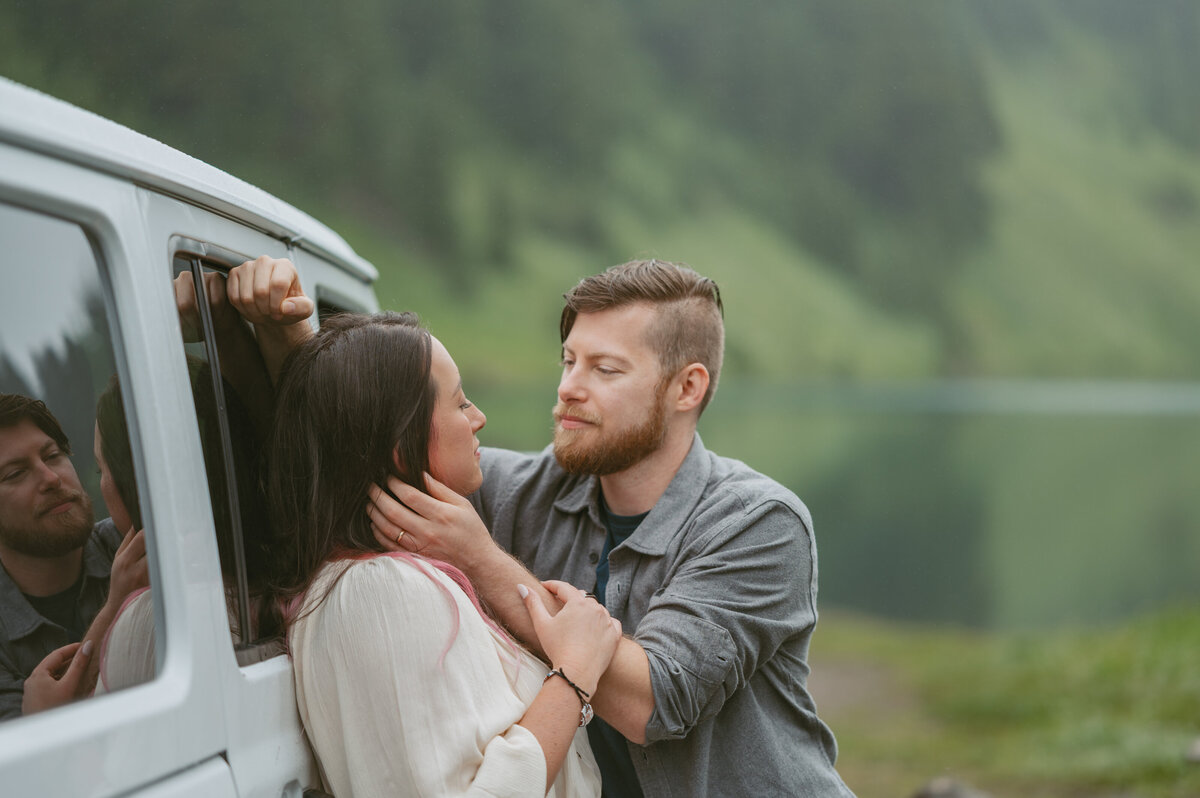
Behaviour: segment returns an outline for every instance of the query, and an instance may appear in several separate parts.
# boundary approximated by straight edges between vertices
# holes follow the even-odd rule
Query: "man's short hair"
[[[689,363],[699,362],[709,371],[710,383],[700,405],[702,412],[715,393],[723,360],[724,338],[723,307],[717,283],[699,274],[686,265],[652,259],[630,261],[584,279],[563,296],[566,302],[560,321],[561,340],[565,343],[578,315],[636,304],[650,304],[658,310],[658,316],[649,329],[647,343],[658,355],[664,379],[668,379]]]
[[[26,420],[32,421],[37,427],[54,441],[62,451],[70,456],[71,452],[69,441],[61,426],[44,402],[18,394],[8,394],[0,394],[0,428],[10,428]]]

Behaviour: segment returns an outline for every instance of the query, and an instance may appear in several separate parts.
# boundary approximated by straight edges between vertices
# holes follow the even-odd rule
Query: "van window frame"
[[[254,258],[215,244],[176,234],[169,239],[169,260],[173,274],[179,260],[188,262],[204,333],[204,350],[209,362],[213,390],[217,404],[218,425],[222,450],[222,466],[226,487],[224,499],[229,504],[230,530],[232,536],[237,598],[237,620],[239,629],[250,630],[250,599],[240,501],[221,367],[211,309],[203,280],[204,268],[222,273],[227,280],[230,269]],[[243,639],[233,646],[238,666],[245,667],[282,653],[281,641],[274,637]]]

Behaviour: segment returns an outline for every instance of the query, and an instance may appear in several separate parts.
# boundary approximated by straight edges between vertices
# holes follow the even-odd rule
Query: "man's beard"
[[[569,473],[602,476],[624,471],[660,449],[665,439],[667,430],[666,414],[662,401],[666,386],[663,390],[656,390],[653,404],[643,420],[632,428],[612,433],[607,431],[603,422],[593,417],[585,417],[597,425],[583,430],[568,430],[556,424],[554,439],[554,454],[560,466]],[[555,418],[564,408],[560,405],[555,408]],[[594,439],[588,442],[585,436],[590,436]]]
[[[6,526],[0,518],[0,543],[13,551],[30,557],[47,558],[59,557],[81,548],[86,544],[92,531],[94,519],[91,500],[87,493],[82,491],[69,491],[43,504],[43,507],[54,507],[70,499],[75,499],[76,503],[70,510],[59,516],[40,514],[36,516],[38,522],[31,528],[17,528]]]

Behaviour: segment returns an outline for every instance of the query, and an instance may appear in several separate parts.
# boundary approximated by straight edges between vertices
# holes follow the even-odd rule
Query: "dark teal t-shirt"
[[[623,736],[597,716],[587,727],[590,743],[602,776],[602,798],[643,798],[643,794]],[[596,569],[596,597],[604,604],[609,575],[608,554],[631,536],[648,513],[631,516],[622,516],[611,513],[601,493],[600,498],[600,514],[607,531],[606,541]]]
[[[82,616],[79,606],[79,601],[83,578],[82,569],[80,576],[73,585],[66,590],[50,596],[38,597],[23,594],[34,610],[47,619],[65,629],[70,640],[74,641],[82,639],[85,630]]]

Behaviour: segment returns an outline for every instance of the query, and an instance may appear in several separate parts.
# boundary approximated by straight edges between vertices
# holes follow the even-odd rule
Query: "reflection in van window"
[[[149,598],[142,511],[123,406],[102,410],[104,393],[116,380],[116,366],[96,255],[80,226],[31,211],[0,203],[0,271],[7,279],[0,297],[0,591],[0,720],[51,709],[90,695],[96,684],[99,651],[120,606],[138,596]],[[84,641],[93,652],[90,669],[68,680],[68,665]],[[144,657],[154,658],[152,642],[143,640]]]

